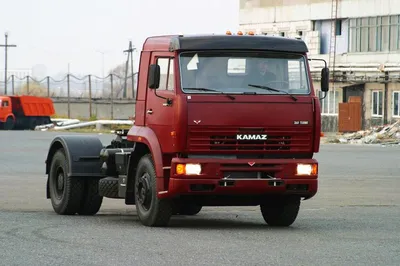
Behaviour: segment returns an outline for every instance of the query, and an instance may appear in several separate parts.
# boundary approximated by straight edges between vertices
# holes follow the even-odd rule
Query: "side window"
[[[174,81],[175,83],[174,76],[174,59],[172,58],[157,58],[157,63],[160,67],[160,83],[159,90],[168,90],[173,91],[174,89]]]
[[[304,61],[292,60],[288,62],[288,76],[290,87],[290,89],[306,89],[307,87],[307,80],[306,71],[305,73],[306,68],[304,64]]]
[[[1,105],[3,107],[8,107],[9,105],[8,101],[3,101]]]

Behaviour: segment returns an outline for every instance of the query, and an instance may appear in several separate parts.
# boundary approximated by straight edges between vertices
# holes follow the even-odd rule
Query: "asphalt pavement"
[[[321,146],[321,152],[315,156],[320,162],[320,175],[319,192],[315,198],[303,202],[297,221],[289,228],[270,228],[265,224],[257,207],[228,207],[206,208],[195,217],[173,217],[169,228],[148,228],[141,225],[137,218],[134,206],[125,206],[122,200],[105,199],[99,214],[93,217],[59,216],[53,212],[50,201],[45,198],[45,186],[44,163],[48,147],[53,137],[61,133],[49,132],[0,132],[0,265],[219,265],[400,265],[400,146],[325,144]],[[106,143],[112,139],[113,135],[98,135]]]

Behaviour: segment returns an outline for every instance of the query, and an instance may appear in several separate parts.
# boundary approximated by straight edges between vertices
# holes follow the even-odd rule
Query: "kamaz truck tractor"
[[[290,226],[296,220],[302,200],[308,200],[316,195],[318,187],[318,161],[312,157],[320,148],[321,120],[320,103],[311,78],[307,46],[302,40],[280,37],[249,34],[229,34],[216,35],[185,35],[155,36],[147,38],[141,51],[137,84],[134,125],[128,130],[117,130],[115,139],[107,145],[103,144],[97,136],[83,135],[61,135],[54,138],[49,147],[45,166],[47,175],[46,196],[50,199],[55,212],[62,215],[94,215],[99,211],[104,197],[123,200],[126,205],[135,205],[140,222],[146,226],[168,226],[172,215],[195,215],[208,206],[260,206],[260,213],[269,226]],[[329,71],[325,64],[321,72],[321,95],[329,90]]]

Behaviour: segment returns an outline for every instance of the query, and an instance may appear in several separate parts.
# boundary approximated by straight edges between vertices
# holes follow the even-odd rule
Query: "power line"
[[[5,91],[5,95],[7,95],[7,78],[8,80],[7,73],[7,62],[8,48],[11,47],[17,47],[16,45],[8,44],[8,35],[9,34],[5,33],[5,44],[3,45],[0,44],[0,47],[4,47],[5,49],[5,71],[4,75]]]

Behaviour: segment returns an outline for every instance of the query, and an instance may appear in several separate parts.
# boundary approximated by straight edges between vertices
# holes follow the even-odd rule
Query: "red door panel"
[[[175,92],[174,65],[173,53],[163,52],[158,52],[156,53],[152,53],[151,60],[151,64],[159,63],[160,67],[161,76],[159,88],[156,90],[147,88],[147,100],[145,112],[145,125],[153,130],[156,134],[160,143],[162,151],[166,153],[173,152],[175,142],[171,132],[175,130],[174,125],[174,104]],[[165,106],[166,100],[156,96],[158,95],[165,98],[170,98],[174,100],[171,106]]]

